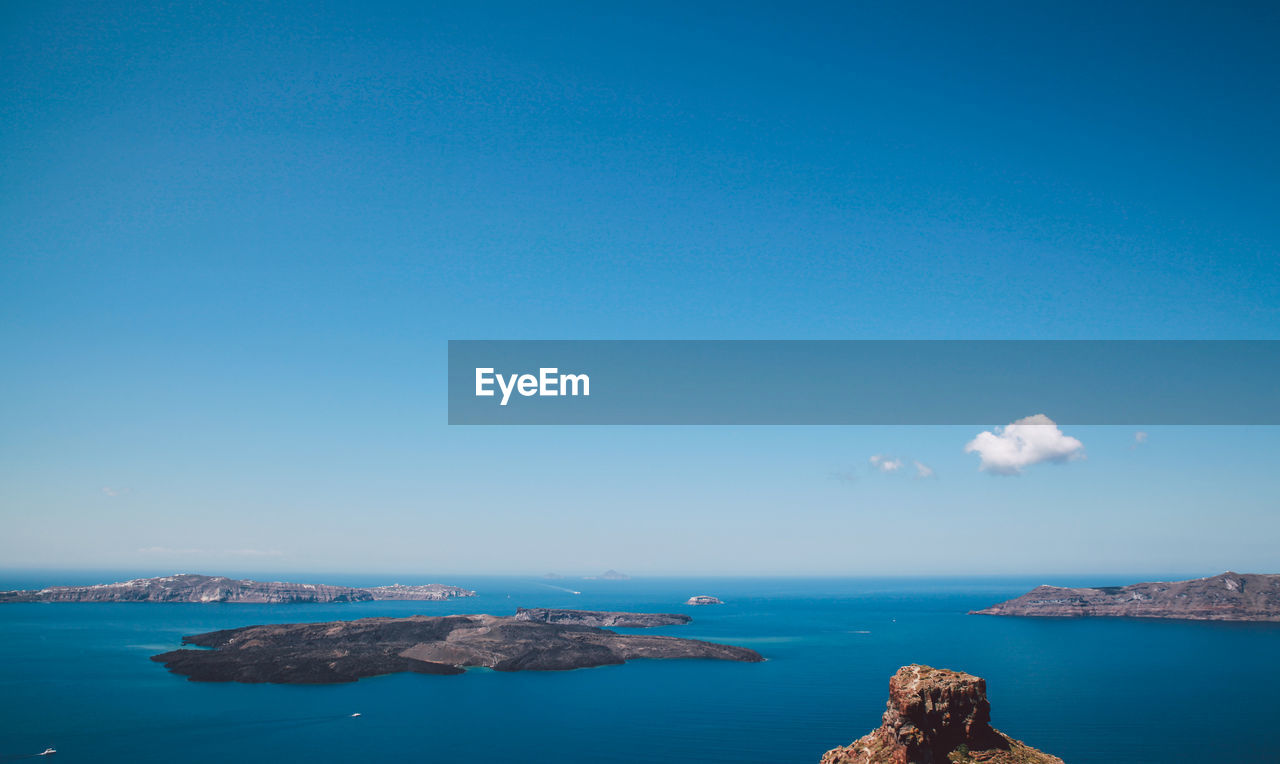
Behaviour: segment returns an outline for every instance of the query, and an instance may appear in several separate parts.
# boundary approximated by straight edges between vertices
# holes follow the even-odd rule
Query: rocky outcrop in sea
[[[1041,752],[994,729],[990,724],[990,710],[984,679],[969,674],[919,665],[909,665],[898,670],[890,680],[890,694],[881,727],[848,745],[828,751],[821,759],[821,764],[966,764],[970,762],[988,764],[1065,764],[1060,758]]]

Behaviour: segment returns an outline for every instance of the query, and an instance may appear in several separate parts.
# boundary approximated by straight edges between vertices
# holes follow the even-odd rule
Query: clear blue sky
[[[450,428],[445,425],[445,342],[451,338],[1280,339],[1280,53],[1280,9],[1264,4],[699,4],[219,4],[23,3],[0,8],[0,565],[202,570],[474,572],[935,573],[1280,571],[1278,435],[1273,428],[1152,428],[1142,444],[1130,428],[1068,428],[1088,457],[995,477],[963,450],[977,428]],[[876,453],[905,462],[888,474],[868,461]],[[912,460],[928,464],[935,476],[917,480]]]

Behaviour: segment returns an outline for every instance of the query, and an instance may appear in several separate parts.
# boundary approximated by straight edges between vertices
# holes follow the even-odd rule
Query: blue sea
[[[661,578],[607,581],[426,575],[403,583],[437,581],[476,589],[478,597],[442,602],[385,602],[319,605],[12,604],[0,606],[0,761],[19,759],[53,746],[59,761],[108,762],[408,761],[439,762],[518,761],[526,764],[696,762],[814,764],[826,749],[850,742],[878,725],[886,702],[888,677],[901,665],[915,662],[962,670],[986,677],[996,728],[1074,764],[1166,764],[1170,762],[1280,762],[1280,624],[1240,624],[1110,619],[1024,619],[969,616],[966,612],[1027,591],[1038,580],[706,579]],[[185,634],[252,624],[449,613],[513,613],[517,605],[692,613],[694,622],[657,632],[752,647],[769,659],[761,665],[702,661],[653,661],[568,672],[507,674],[478,669],[459,676],[393,675],[337,686],[284,686],[194,683],[169,673],[148,656],[178,647]],[[0,575],[0,589],[121,580],[124,574],[10,574]],[[310,575],[287,579],[353,585],[392,583],[387,577]],[[683,601],[695,593],[719,596],[725,605],[686,609]],[[1127,581],[1074,579],[1052,583],[1090,585]]]

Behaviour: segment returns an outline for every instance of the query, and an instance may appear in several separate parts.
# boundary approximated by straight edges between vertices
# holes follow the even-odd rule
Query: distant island
[[[898,670],[890,680],[890,694],[880,727],[849,745],[830,750],[821,759],[821,764],[964,764],[981,762],[985,764],[1064,764],[1062,759],[1039,751],[994,729],[990,723],[990,708],[984,679],[966,673],[910,664]]]
[[[251,626],[184,637],[182,643],[208,649],[179,649],[151,657],[172,671],[193,681],[298,684],[348,683],[364,677],[404,672],[431,674],[462,674],[467,667],[486,667],[499,671],[552,671],[621,664],[633,659],[707,659],[757,663],[764,659],[752,649],[708,642],[657,635],[623,635],[591,626],[544,622],[529,616],[458,615],[433,617],[377,618],[333,622]],[[596,613],[601,620],[623,616],[639,617],[646,614]]]
[[[583,580],[628,580],[632,577],[612,569],[611,569],[597,576],[585,576]]]
[[[517,608],[515,620],[557,624],[579,625],[606,628],[645,628],[672,625],[683,625],[693,620],[689,615],[679,614],[641,613],[538,608]]]
[[[0,603],[41,602],[86,602],[249,603],[262,604],[350,602],[380,600],[436,601],[476,595],[474,591],[439,584],[382,586],[360,588],[329,585],[258,581],[192,574],[176,575],[86,586],[58,586],[35,590],[0,591]]]
[[[1089,588],[1068,588],[1042,585],[1019,597],[971,613],[981,615],[1022,616],[1093,617],[1101,616],[1223,621],[1280,621],[1280,575],[1225,573],[1212,577],[1176,582],[1151,582],[1120,586]]]
[[[685,605],[698,606],[724,604],[723,601],[713,596],[705,595],[696,595],[691,597],[686,601]]]

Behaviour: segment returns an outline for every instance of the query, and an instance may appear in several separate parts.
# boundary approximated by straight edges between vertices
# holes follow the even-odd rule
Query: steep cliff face
[[[1063,764],[1061,759],[1038,751],[995,730],[990,724],[990,710],[984,679],[968,674],[911,664],[900,669],[890,680],[890,695],[881,727],[847,746],[827,751],[820,764],[961,764],[965,762],[983,762],[987,764]]]
[[[397,584],[375,587],[365,587],[360,590],[369,594],[373,600],[391,600],[434,601],[450,599],[456,597],[463,597],[474,596],[476,592],[458,587],[438,584],[412,585]]]
[[[350,602],[386,599],[438,600],[475,595],[472,591],[437,584],[364,588],[282,582],[264,582],[191,574],[176,575],[87,586],[63,586],[34,590],[0,592],[0,603],[21,602],[130,602],[261,603],[269,604]]]
[[[1090,616],[1113,616],[1199,620],[1280,621],[1280,575],[1227,573],[1215,576],[1185,581],[1139,583],[1121,587],[1069,588],[1044,585],[1016,598],[973,613],[984,615],[1081,617]]]

